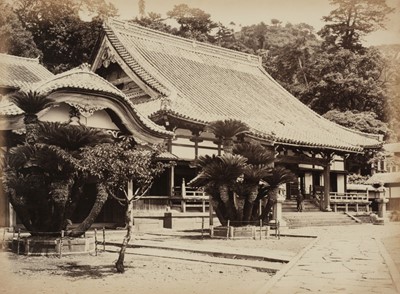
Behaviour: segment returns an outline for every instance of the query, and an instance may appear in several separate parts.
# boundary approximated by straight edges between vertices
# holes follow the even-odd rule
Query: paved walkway
[[[320,235],[318,239],[311,245],[299,259],[292,262],[265,285],[258,293],[332,293],[396,293],[396,283],[400,283],[398,270],[386,249],[382,244],[381,239],[391,236],[400,236],[400,223],[391,223],[384,226],[377,226],[371,225],[313,228],[302,229],[302,232]]]

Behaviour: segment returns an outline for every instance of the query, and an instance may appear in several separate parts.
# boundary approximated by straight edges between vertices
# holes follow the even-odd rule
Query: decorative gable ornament
[[[109,47],[106,47],[102,56],[102,64],[106,69],[112,63],[116,63],[116,60],[114,55]]]
[[[96,106],[89,104],[81,104],[70,102],[65,102],[79,111],[80,114],[86,118],[87,118],[93,115],[94,113],[94,112],[102,110],[106,108],[107,107],[101,106]]]
[[[167,111],[171,109],[172,103],[171,99],[168,97],[163,97],[159,100],[161,101],[160,109],[163,111]]]

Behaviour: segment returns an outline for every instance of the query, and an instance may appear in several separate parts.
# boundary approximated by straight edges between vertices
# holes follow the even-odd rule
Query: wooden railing
[[[365,206],[367,213],[369,210],[369,206],[371,202],[368,199],[368,194],[366,193],[345,193],[331,192],[330,195],[330,204],[334,206],[334,211],[336,212],[339,206],[344,206],[346,212],[348,212],[349,206],[354,206],[356,211],[358,212],[359,210],[359,206]]]
[[[170,198],[171,206],[176,206],[177,202],[182,212],[186,212],[188,208],[201,208],[201,212],[206,212],[206,210],[209,206],[209,196],[205,192],[200,190],[187,188],[186,188],[174,192],[174,196]]]

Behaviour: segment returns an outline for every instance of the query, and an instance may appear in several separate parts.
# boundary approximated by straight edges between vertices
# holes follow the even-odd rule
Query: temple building
[[[39,114],[40,120],[71,122],[104,129],[116,135],[120,133],[133,135],[138,142],[149,143],[164,143],[167,147],[165,158],[174,160],[178,163],[157,180],[148,198],[162,206],[183,193],[180,189],[183,181],[187,182],[196,176],[197,171],[193,166],[193,160],[202,155],[221,154],[221,140],[205,130],[205,126],[212,121],[230,119],[240,120],[249,126],[250,132],[236,140],[241,141],[256,140],[276,153],[275,164],[281,164],[293,171],[298,177],[298,182],[287,185],[285,194],[289,198],[300,189],[304,195],[311,195],[319,189],[326,196],[331,192],[346,193],[346,160],[349,154],[367,152],[383,145],[378,136],[357,132],[338,125],[325,119],[310,109],[283,88],[263,69],[260,57],[182,38],[111,18],[104,25],[104,33],[99,41],[89,69],[81,67],[56,75],[51,74],[35,60],[4,55],[0,56],[0,63],[8,62],[7,72],[1,72],[0,80],[3,96],[21,88],[47,93],[58,105]],[[23,126],[23,113],[5,97],[0,102],[0,126],[11,139]],[[330,211],[330,197],[324,197],[321,209]],[[3,194],[1,201],[1,209],[9,211]],[[115,215],[104,216],[103,222],[115,220]],[[12,220],[2,220],[1,225],[9,225]],[[2,146],[12,146],[12,140]]]

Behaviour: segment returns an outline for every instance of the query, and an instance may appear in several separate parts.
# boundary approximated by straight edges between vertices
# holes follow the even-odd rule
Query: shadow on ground
[[[89,278],[96,279],[100,279],[106,276],[110,276],[112,274],[117,274],[116,270],[114,265],[103,265],[95,266],[91,265],[79,264],[75,262],[70,262],[62,265],[58,265],[58,268],[63,271],[57,273],[57,274],[73,278],[80,278],[84,279]]]

